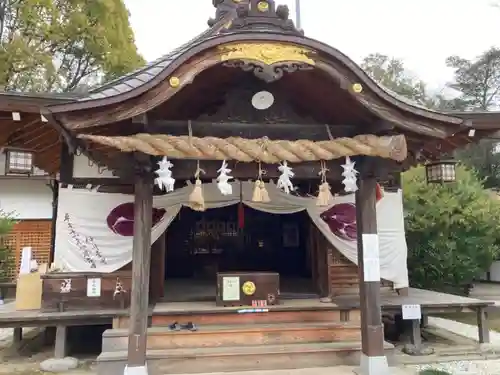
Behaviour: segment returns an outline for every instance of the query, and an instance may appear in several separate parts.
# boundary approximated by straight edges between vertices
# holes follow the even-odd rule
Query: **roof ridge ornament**
[[[274,0],[213,0],[213,4],[217,8],[216,15],[216,19],[209,20],[209,25],[213,26],[217,22],[221,20],[227,13],[234,11],[236,12],[235,18],[220,32],[229,32],[255,30],[277,31],[284,33],[298,35],[303,35],[303,31],[296,28],[294,22],[289,17],[290,11],[287,5],[276,5]]]
[[[216,9],[215,18],[210,18],[208,21],[208,27],[212,27],[220,21],[229,13],[233,12],[239,4],[243,2],[247,2],[249,0],[212,0],[213,5]]]

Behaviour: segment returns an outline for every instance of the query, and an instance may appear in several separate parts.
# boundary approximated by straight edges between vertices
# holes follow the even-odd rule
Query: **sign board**
[[[379,243],[379,236],[376,234],[362,234],[363,254],[363,266],[364,282],[375,282],[380,281],[381,277],[380,272],[380,266]]]
[[[87,280],[87,297],[100,297],[101,295],[101,279],[99,278],[90,278],[88,279]]]
[[[21,262],[20,269],[20,274],[29,274],[31,270],[30,267],[31,267],[32,255],[32,248],[30,247],[26,247],[22,248]]]
[[[240,301],[240,277],[222,277],[222,301]]]
[[[421,305],[416,304],[412,304],[410,305],[402,305],[402,314],[403,320],[420,320],[422,315],[421,312]]]

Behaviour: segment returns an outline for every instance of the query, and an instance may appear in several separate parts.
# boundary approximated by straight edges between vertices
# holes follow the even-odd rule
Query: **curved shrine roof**
[[[34,95],[26,93],[0,93],[0,110],[2,110],[2,97],[22,101],[29,99],[34,100],[36,105],[47,108],[49,113],[73,111],[116,103],[137,96],[152,87],[171,70],[181,63],[193,49],[202,50],[205,45],[209,48],[233,40],[268,40],[285,41],[318,49],[323,53],[338,61],[358,77],[360,83],[373,89],[377,95],[386,100],[392,100],[392,104],[404,111],[409,111],[421,116],[427,117],[463,128],[469,126],[466,122],[470,122],[469,113],[440,112],[431,110],[420,104],[399,95],[375,82],[355,63],[333,47],[304,36],[302,31],[297,29],[289,18],[288,7],[275,5],[273,0],[267,0],[268,8],[264,17],[257,9],[262,0],[212,0],[216,10],[216,18],[209,21],[209,28],[178,48],[135,71],[83,94],[50,94]],[[497,122],[496,116],[489,112],[488,127]],[[474,122],[486,123],[474,115]]]

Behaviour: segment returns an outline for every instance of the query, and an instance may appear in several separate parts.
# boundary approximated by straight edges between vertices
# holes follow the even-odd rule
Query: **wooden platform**
[[[414,288],[409,288],[408,296],[399,296],[395,294],[381,294],[381,304],[383,312],[391,312],[396,313],[401,312],[401,305],[417,304],[420,305],[423,313],[428,314],[437,314],[441,313],[475,311],[480,308],[485,308],[494,305],[494,301],[490,301],[453,295],[449,294]],[[333,298],[333,303],[340,308],[348,309],[349,308],[359,308],[360,302],[359,297],[344,296]]]
[[[128,317],[128,309],[89,310],[58,312],[22,311],[16,310],[13,301],[0,306],[0,328],[15,327],[32,327],[52,325],[86,325],[111,323],[114,317]],[[405,297],[392,294],[382,294],[382,309],[387,312],[400,312],[402,304],[420,304],[424,313],[435,314],[457,311],[475,310],[492,306],[495,302],[418,289],[410,288],[409,295]],[[223,312],[232,313],[242,309],[238,307],[216,307],[214,302],[173,302],[171,303],[159,303],[150,307],[149,316],[158,316],[175,315],[179,316],[191,314],[206,315]],[[267,307],[274,311],[295,311],[333,310],[344,311],[355,310],[359,309],[359,297],[334,297],[332,303],[322,303],[315,299],[308,299],[286,300],[279,306]]]
[[[60,325],[68,326],[85,325],[90,325],[111,324],[114,317],[121,316],[128,316],[128,310],[122,309],[90,310],[55,312],[42,312],[38,310],[15,310],[15,302],[8,302],[0,307],[0,328],[33,327],[53,326]]]

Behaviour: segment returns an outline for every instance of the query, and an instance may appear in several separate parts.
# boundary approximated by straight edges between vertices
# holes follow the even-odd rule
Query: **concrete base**
[[[123,375],[148,375],[148,372],[147,365],[144,366],[130,367],[127,366],[125,367]]]
[[[355,372],[359,375],[386,375],[390,373],[387,359],[385,356],[373,357],[369,357],[362,353],[360,357],[360,367]]]
[[[66,357],[64,358],[54,358],[48,359],[44,361],[40,364],[40,369],[45,372],[58,373],[66,372],[70,370],[76,369],[78,366],[78,360],[74,358],[70,357]]]

